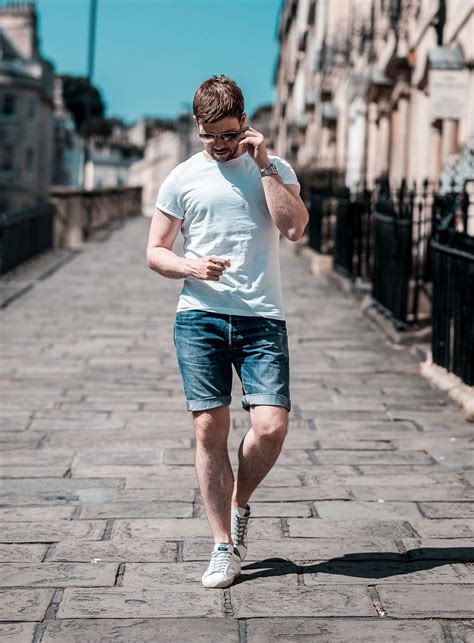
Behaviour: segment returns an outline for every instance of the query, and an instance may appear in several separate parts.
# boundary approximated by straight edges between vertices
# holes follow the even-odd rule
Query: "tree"
[[[63,98],[66,108],[72,113],[76,126],[78,132],[83,135],[92,133],[92,123],[96,123],[104,118],[105,107],[100,90],[90,83],[86,77],[62,75],[63,87]],[[86,127],[86,120],[89,119],[89,127]]]

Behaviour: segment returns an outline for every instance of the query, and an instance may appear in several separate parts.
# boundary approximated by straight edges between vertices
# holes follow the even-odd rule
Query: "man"
[[[301,237],[308,220],[308,213],[299,195],[299,183],[291,166],[280,157],[268,155],[263,134],[246,125],[243,94],[237,84],[226,76],[212,76],[197,89],[193,104],[194,118],[204,149],[173,169],[160,187],[148,240],[147,263],[151,269],[166,277],[185,280],[179,299],[173,335],[188,408],[192,412],[196,439],[196,473],[215,544],[209,565],[202,579],[204,587],[227,588],[239,573],[247,551],[247,529],[250,513],[249,498],[275,463],[286,435],[290,408],[288,343],[281,293],[278,253],[280,233],[293,242]],[[238,373],[243,389],[242,407],[250,413],[251,427],[240,445],[238,474],[234,482],[227,446],[230,418],[232,364]],[[171,250],[180,227],[184,237],[184,257],[178,256]]]

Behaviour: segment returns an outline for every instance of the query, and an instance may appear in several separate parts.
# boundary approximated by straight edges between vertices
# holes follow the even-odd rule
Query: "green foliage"
[[[104,118],[105,106],[100,92],[94,85],[90,84],[87,78],[78,76],[70,76],[66,75],[62,76],[63,84],[63,93],[64,103],[67,109],[72,113],[76,126],[77,130],[82,136],[91,133],[93,123]],[[86,120],[90,121],[87,127]]]

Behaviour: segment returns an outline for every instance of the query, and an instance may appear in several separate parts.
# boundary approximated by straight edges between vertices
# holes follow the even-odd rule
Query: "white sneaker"
[[[245,559],[247,552],[247,535],[248,523],[250,516],[250,508],[248,504],[245,508],[238,507],[232,509],[231,526],[231,532],[234,546],[239,553],[241,560]]]
[[[224,543],[215,544],[208,568],[202,577],[202,584],[208,588],[225,588],[231,585],[236,577],[241,573],[241,563],[239,554],[232,544]]]

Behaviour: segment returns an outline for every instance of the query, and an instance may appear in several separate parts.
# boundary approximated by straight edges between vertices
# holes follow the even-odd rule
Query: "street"
[[[474,488],[472,426],[463,420],[462,410],[418,375],[418,359],[404,347],[391,345],[351,299],[328,282],[312,277],[306,260],[281,243],[281,265],[290,347],[292,407],[289,432],[278,462],[252,498],[248,556],[237,584],[226,590],[205,590],[200,582],[213,546],[194,471],[194,444],[191,414],[187,412],[171,336],[180,281],[162,278],[147,267],[145,255],[149,219],[140,216],[129,220],[110,236],[86,243],[76,257],[7,306],[2,312],[0,537],[0,640],[21,642],[116,641],[208,641],[251,643],[277,641],[473,641]],[[241,385],[234,371],[230,447],[233,466],[237,465],[237,448],[248,427],[248,414],[240,408]]]

